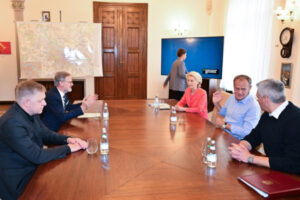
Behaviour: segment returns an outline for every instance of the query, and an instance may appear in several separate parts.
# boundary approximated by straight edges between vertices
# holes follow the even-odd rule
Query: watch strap
[[[225,122],[222,126],[223,129],[226,129],[227,122]]]
[[[248,157],[248,163],[253,164],[254,159],[254,155],[253,157],[252,155]]]

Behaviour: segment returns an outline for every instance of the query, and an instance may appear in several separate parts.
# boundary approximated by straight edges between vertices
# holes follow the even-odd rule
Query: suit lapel
[[[59,98],[60,103],[62,108],[64,109],[62,110],[66,110],[66,104],[64,107],[64,104],[60,94],[57,88],[55,87],[54,86],[55,90],[54,89],[55,93],[55,94],[57,98]]]

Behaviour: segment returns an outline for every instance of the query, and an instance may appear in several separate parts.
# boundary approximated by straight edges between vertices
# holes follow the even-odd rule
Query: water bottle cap
[[[107,103],[105,101],[104,106],[107,106]]]
[[[211,143],[214,144],[215,144],[215,140],[212,140]]]

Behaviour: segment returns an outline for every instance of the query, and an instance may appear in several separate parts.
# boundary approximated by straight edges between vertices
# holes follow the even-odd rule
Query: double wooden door
[[[95,92],[99,95],[100,99],[141,99],[146,98],[147,76],[147,4],[111,3],[95,2],[93,3],[94,13],[94,23],[102,23],[102,48],[103,70],[103,77],[95,78]]]

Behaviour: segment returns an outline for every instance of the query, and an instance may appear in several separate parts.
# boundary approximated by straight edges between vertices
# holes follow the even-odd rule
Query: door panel
[[[123,24],[124,24],[123,34],[126,39],[123,44],[124,50],[124,57],[125,65],[123,70],[124,74],[124,78],[127,89],[127,94],[123,94],[129,98],[144,98],[147,96],[144,93],[146,85],[143,81],[143,72],[144,74],[143,68],[144,66],[143,59],[145,55],[143,55],[143,51],[145,48],[145,42],[144,44],[146,34],[144,33],[145,27],[144,19],[146,18],[145,14],[147,13],[145,9],[146,8],[130,6],[126,6],[124,9],[124,20]]]
[[[94,22],[102,22],[103,66],[104,78],[95,78],[95,92],[100,95],[100,99],[139,99],[146,98],[147,68],[147,4],[108,3],[98,2],[94,2]]]
[[[96,15],[97,22],[102,22],[102,54],[103,61],[102,59],[103,69],[103,77],[95,79],[95,88],[96,92],[99,96],[100,99],[106,98],[107,99],[114,99],[118,97],[118,38],[119,22],[118,20],[121,9],[120,7],[113,7],[107,6],[109,7],[100,7],[94,8],[94,19]],[[106,86],[109,85],[109,87]]]

